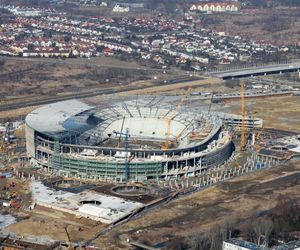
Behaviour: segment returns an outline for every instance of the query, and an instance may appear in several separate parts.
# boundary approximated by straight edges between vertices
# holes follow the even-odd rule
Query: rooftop
[[[40,205],[71,213],[80,216],[92,218],[92,219],[101,221],[103,223],[111,223],[128,214],[135,209],[142,206],[144,204],[136,202],[123,199],[118,197],[101,194],[97,192],[87,190],[79,193],[78,194],[60,190],[58,191],[54,189],[46,187],[42,182],[38,181],[31,182],[31,190],[33,195],[33,199]]]
[[[120,137],[120,133],[123,133],[128,128],[130,140],[135,142],[130,144],[132,148],[151,150],[161,149],[161,143],[165,142],[167,138],[174,143],[174,148],[186,148],[193,147],[201,143],[205,143],[219,130],[222,125],[222,121],[218,115],[213,113],[209,113],[183,107],[179,110],[175,106],[165,102],[156,97],[145,97],[138,100],[128,100],[121,102],[119,101],[107,103],[103,106],[91,106],[83,102],[76,100],[72,100],[46,105],[30,113],[26,118],[27,125],[36,131],[46,135],[51,138],[58,138],[60,142],[66,143],[70,141],[70,135],[75,133],[77,141],[72,143],[91,146],[106,147],[115,147],[115,143]]]
[[[27,115],[26,120],[26,124],[37,131],[42,132],[62,132],[66,130],[63,125],[64,122],[71,117],[78,114],[88,110],[92,108],[92,107],[80,101],[74,99],[72,100],[63,101],[45,105],[33,111]]]
[[[247,241],[234,238],[224,241],[225,242],[233,244],[237,246],[243,247],[243,248],[251,250],[259,250],[260,248],[260,247],[253,243]]]
[[[287,243],[286,243],[275,248],[274,250],[295,250],[300,249],[300,241],[292,241]]]

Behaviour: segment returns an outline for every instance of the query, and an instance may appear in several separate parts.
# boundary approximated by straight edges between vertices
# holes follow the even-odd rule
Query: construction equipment
[[[211,94],[211,96],[210,103],[208,109],[208,113],[210,113],[213,101],[214,93],[213,91]]]
[[[123,130],[125,120],[125,116],[124,115],[122,122],[120,134],[119,136],[117,148],[119,148],[121,144],[121,138]]]
[[[129,158],[129,153],[128,149],[129,143],[129,129],[127,128],[125,132],[126,133],[115,131],[112,132],[116,134],[116,135],[120,135],[120,137],[121,139],[121,136],[125,136],[125,141],[124,145],[125,153],[125,181],[129,181],[129,163],[132,159]]]
[[[265,127],[263,126],[259,132],[257,134],[255,138],[256,140],[260,140],[261,138],[261,136],[263,132]]]
[[[6,234],[8,235],[1,240],[0,241],[0,249],[2,247],[2,243],[4,243],[8,238],[9,240],[10,234]]]
[[[6,141],[8,144],[12,141],[10,141],[11,137],[11,130],[10,132],[11,128],[11,124],[9,120],[5,125],[6,129],[4,136],[5,143]]]
[[[170,139],[171,127],[171,123],[172,119],[170,118],[166,118],[167,122],[167,129],[166,136],[166,140],[163,146],[162,147],[163,150],[169,149],[170,145]]]
[[[0,153],[3,153],[5,150],[5,145],[4,136],[1,136],[0,141]]]
[[[257,134],[256,136],[256,140],[258,140],[258,141],[262,139],[263,138],[261,138],[263,133],[265,129],[265,125],[263,125],[261,129]],[[269,120],[272,118],[272,114],[269,114],[265,120],[271,121]]]
[[[176,107],[175,114],[174,116],[165,118],[167,121],[167,125],[166,140],[164,144],[161,149],[165,150],[170,148],[170,145],[173,144],[177,144],[177,141],[181,134],[182,134],[183,130],[178,134],[172,142],[170,141],[171,127],[171,123],[173,119],[174,119],[177,114],[177,113],[180,109],[184,101],[191,91],[193,89],[190,87],[188,87],[183,96],[178,103]]]
[[[240,88],[241,106],[242,119],[241,128],[241,140],[240,151],[245,151],[246,147],[246,122],[245,103],[244,88],[244,84],[242,80],[240,84]]]
[[[75,249],[72,242],[69,234],[67,228],[67,226],[64,228],[69,242],[69,250],[74,250]]]

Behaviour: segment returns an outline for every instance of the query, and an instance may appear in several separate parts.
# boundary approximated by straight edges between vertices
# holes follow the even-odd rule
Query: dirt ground
[[[29,213],[30,217],[15,224],[10,225],[7,229],[15,233],[23,235],[30,235],[43,236],[58,240],[68,241],[67,236],[64,229],[66,226],[72,240],[75,241],[80,241],[85,239],[89,237],[95,232],[102,229],[105,225],[94,221],[83,218],[77,218],[73,215],[54,210],[39,206],[37,206],[33,211]]]
[[[273,127],[279,129],[295,131],[300,131],[300,98],[297,96],[284,96],[282,97],[273,97],[257,99],[246,99],[246,111],[250,116],[251,112],[255,117],[263,118],[263,123],[265,127]],[[229,111],[237,114],[241,114],[240,107],[240,101],[235,101],[237,102],[228,103]]]
[[[8,103],[13,103],[20,99],[27,100],[70,93],[75,95],[83,90],[92,89],[118,87],[120,83],[125,85],[131,82],[143,80],[149,80],[153,79],[153,75],[159,75],[161,72],[154,70],[145,70],[133,62],[126,62],[113,58],[104,57],[92,58],[91,60],[83,59],[70,59],[63,61],[56,59],[41,59],[7,58],[3,59],[5,64],[0,67],[1,92],[0,90],[1,104]]]
[[[121,93],[118,93],[115,95],[107,95],[105,96],[101,95],[85,99],[89,102],[97,104],[99,101],[108,100],[117,96],[124,97],[128,96],[143,95],[153,94],[160,93],[158,94],[176,95],[180,95],[186,93],[186,87],[192,87],[193,91],[197,91],[208,92],[215,88],[221,89],[225,88],[222,84],[222,80],[215,78],[206,78],[202,80],[197,80],[186,83],[179,83],[162,86],[151,86],[154,84],[149,81],[138,81],[130,83],[128,86],[149,86],[148,88],[128,91],[125,91]],[[32,111],[38,107],[36,106],[29,106],[31,107],[26,107],[18,109],[0,112],[0,119],[8,119],[23,118]],[[122,89],[126,89],[125,85]],[[117,88],[120,89],[120,87]]]
[[[260,171],[246,176],[233,179],[189,196],[178,199],[159,209],[153,210],[142,216],[114,229],[106,235],[94,241],[94,244],[104,249],[120,249],[127,247],[125,242],[127,238],[141,242],[147,242],[149,245],[167,241],[175,237],[191,237],[195,235],[208,230],[214,225],[220,225],[235,218],[245,221],[251,217],[251,215],[270,210],[276,206],[281,195],[284,195],[286,199],[294,199],[298,194],[300,184],[299,177],[299,173],[289,173],[300,170],[300,161],[295,163],[264,171]],[[117,240],[120,244],[114,244]]]

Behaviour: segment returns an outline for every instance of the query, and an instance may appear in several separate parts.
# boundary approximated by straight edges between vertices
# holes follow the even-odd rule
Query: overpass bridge
[[[261,66],[256,66],[241,68],[236,68],[224,70],[207,72],[208,75],[221,78],[225,80],[228,79],[240,78],[245,77],[250,77],[262,75],[275,74],[280,74],[286,72],[300,72],[300,60],[291,62],[288,63],[263,65]]]

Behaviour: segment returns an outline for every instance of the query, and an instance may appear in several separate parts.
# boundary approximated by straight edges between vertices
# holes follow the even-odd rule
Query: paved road
[[[231,69],[227,69],[218,71],[207,72],[209,75],[225,79],[228,79],[238,77],[246,77],[258,75],[270,74],[274,74],[282,72],[286,72],[299,71],[300,69],[300,61],[292,61],[294,62],[283,64],[264,65],[242,68],[244,67],[239,67]]]

